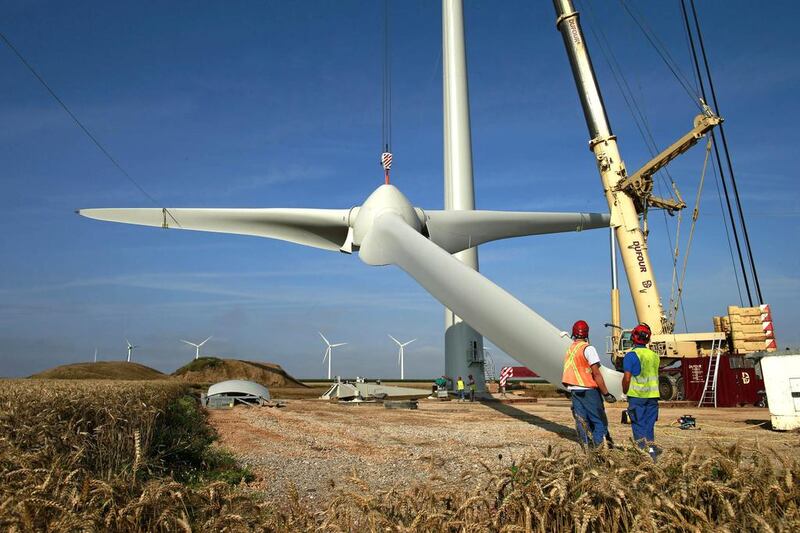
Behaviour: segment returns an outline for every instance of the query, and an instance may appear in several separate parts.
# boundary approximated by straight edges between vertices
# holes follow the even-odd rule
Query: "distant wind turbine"
[[[413,339],[404,343],[402,343],[391,335],[387,335],[399,346],[398,358],[398,362],[400,369],[401,374],[400,379],[403,380],[404,378],[404,347],[409,344],[417,340],[418,339]]]
[[[126,337],[127,349],[127,362],[131,362],[132,351],[136,348],[140,347],[137,345],[132,345],[128,339]]]
[[[200,354],[200,347],[204,345],[207,341],[214,337],[213,336],[209,336],[209,337],[200,343],[199,344],[193,343],[189,341],[181,339],[181,343],[182,342],[195,347],[196,348],[196,352],[195,359],[198,359]]]
[[[332,349],[336,347],[342,346],[348,343],[341,343],[331,344],[325,336],[320,332],[318,332],[324,341],[326,343],[327,347],[325,351],[323,359],[323,364],[327,360],[328,364],[327,379],[331,379],[331,369]]]
[[[99,349],[95,348],[94,353],[94,363],[98,362],[97,361],[98,350]]]

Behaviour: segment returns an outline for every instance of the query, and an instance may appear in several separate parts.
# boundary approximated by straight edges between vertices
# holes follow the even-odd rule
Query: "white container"
[[[800,428],[800,355],[767,355],[760,360],[771,417],[772,426],[774,430],[786,431]]]

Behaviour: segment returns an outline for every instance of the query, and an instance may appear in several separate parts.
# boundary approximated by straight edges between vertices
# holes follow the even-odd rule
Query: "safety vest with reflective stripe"
[[[588,342],[581,340],[575,340],[566,353],[562,378],[562,384],[592,388],[599,388],[592,375],[591,367],[585,357],[585,349],[589,346]]]
[[[638,376],[632,376],[627,396],[639,398],[660,398],[658,371],[659,373],[660,357],[655,352],[645,347],[636,347],[632,351],[639,359],[641,367],[641,371]]]
[[[464,390],[464,381],[459,379],[457,382],[457,390],[460,391]]]

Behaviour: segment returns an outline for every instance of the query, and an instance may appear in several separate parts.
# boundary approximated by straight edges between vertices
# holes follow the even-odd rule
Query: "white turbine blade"
[[[414,340],[407,341],[407,342],[402,344],[403,347],[407,346],[408,344],[412,343],[418,339],[412,339]]]
[[[327,347],[324,353],[323,360],[322,360],[324,363],[329,356],[331,352],[331,347],[329,346]]]
[[[610,215],[597,213],[562,213],[487,211],[476,210],[472,211],[426,211],[426,227],[432,241],[448,252],[455,253],[486,242],[513,237],[552,233],[578,231],[597,228],[609,227]]]
[[[125,339],[128,346],[129,347],[131,347],[132,346],[129,340],[127,338]]]
[[[376,217],[371,230],[361,246],[361,258],[381,264],[393,263],[408,273],[433,296],[501,349],[536,372],[552,384],[560,386],[563,368],[563,360],[570,341],[561,337],[558,329],[507,292],[477,272],[468,267],[413,229],[397,213],[389,212]],[[622,374],[611,369],[601,368],[610,393],[620,396]]]
[[[388,335],[393,341],[399,345],[401,345],[400,341],[399,341],[391,335]]]
[[[320,332],[318,332],[319,334],[327,345],[330,346],[331,346],[331,344],[325,336]]]
[[[207,209],[195,208],[171,208],[167,211],[160,208],[110,208],[108,209],[81,209],[76,212],[81,215],[92,219],[148,226],[248,235],[271,238],[334,251],[339,251],[347,239],[349,209],[257,209],[211,208]]]
[[[346,343],[341,343],[331,344],[330,347],[333,348],[349,344],[345,342]]]
[[[201,342],[198,346],[198,348],[202,346],[209,340],[214,336],[209,336],[208,338]]]
[[[192,346],[196,347],[199,345],[196,345],[196,344],[186,340],[180,339],[180,341]]]

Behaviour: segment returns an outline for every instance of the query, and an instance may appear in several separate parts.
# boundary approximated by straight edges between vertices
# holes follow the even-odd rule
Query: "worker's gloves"
[[[618,400],[616,398],[613,394],[609,393],[607,393],[603,396],[605,400],[605,401],[609,403],[614,403]]]

